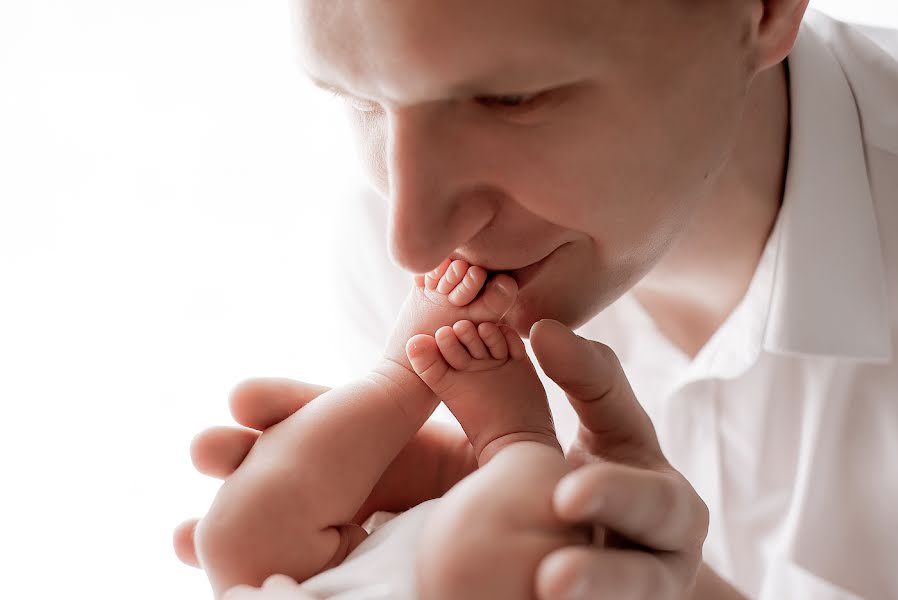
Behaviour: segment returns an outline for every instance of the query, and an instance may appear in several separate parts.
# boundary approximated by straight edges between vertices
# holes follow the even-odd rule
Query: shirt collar
[[[812,24],[824,16],[812,13],[802,26],[788,63],[790,69],[791,137],[784,201],[778,223],[780,231],[768,317],[763,339],[764,350],[776,353],[841,357],[879,362],[890,360],[892,350],[882,251],[867,170],[857,104],[842,68]]]

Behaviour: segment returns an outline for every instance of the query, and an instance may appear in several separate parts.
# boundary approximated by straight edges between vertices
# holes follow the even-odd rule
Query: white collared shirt
[[[779,599],[898,598],[898,368],[893,351],[898,335],[898,34],[841,24],[818,13],[809,13],[789,60],[792,113],[789,164],[783,207],[744,299],[692,361],[667,341],[635,300],[626,295],[582,329],[582,335],[604,341],[617,351],[635,391],[656,425],[664,452],[709,505],[712,521],[704,557],[718,572],[752,598]]]
[[[582,335],[607,343],[618,353],[633,388],[654,422],[668,460],[690,480],[709,507],[712,520],[704,551],[705,561],[748,596],[765,600],[800,598],[825,600],[898,598],[898,366],[894,351],[898,337],[898,32],[844,24],[810,10],[789,60],[792,115],[788,175],[782,209],[744,299],[696,356],[691,360],[659,333],[649,315],[627,294],[579,330]],[[387,261],[381,203],[367,202],[363,219],[369,227],[354,233],[369,251],[360,253],[357,244],[343,263],[364,277],[356,288],[350,275],[344,294],[355,322],[366,328],[375,353],[385,338],[410,280]],[[562,442],[572,440],[577,420],[558,388],[546,381]],[[375,278],[384,282],[385,294],[375,303],[367,289]]]

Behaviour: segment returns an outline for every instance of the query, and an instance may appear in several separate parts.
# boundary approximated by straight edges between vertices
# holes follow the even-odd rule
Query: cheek
[[[385,118],[380,113],[364,113],[347,106],[347,116],[355,141],[358,157],[369,182],[382,197],[387,197],[389,191],[388,178],[388,172],[386,164],[386,135]]]
[[[512,195],[525,209],[543,219],[560,227],[581,233],[594,240],[605,261],[616,262],[616,256],[638,254],[640,247],[656,245],[684,224],[688,194],[676,189],[673,181],[654,186],[651,167],[645,163],[638,148],[644,141],[623,136],[612,128],[599,125],[589,129],[581,127],[579,135],[551,134],[550,138],[519,146],[518,161],[511,170],[519,174],[513,185]]]
[[[625,255],[635,262],[655,259],[687,225],[690,217],[715,186],[715,174],[728,156],[737,133],[743,99],[734,93],[725,98],[718,90],[703,89],[698,83],[691,88],[695,96],[684,99],[673,94],[659,95],[651,89],[620,85],[628,93],[600,90],[587,94],[550,128],[523,133],[509,148],[514,148],[514,164],[508,166],[508,173],[514,173],[513,198],[529,211],[554,224],[584,233],[598,242],[612,262]]]

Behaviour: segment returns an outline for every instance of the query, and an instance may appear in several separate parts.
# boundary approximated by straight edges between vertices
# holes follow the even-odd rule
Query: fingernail
[[[546,321],[550,323],[552,327],[563,330],[565,334],[569,337],[580,337],[575,334],[571,328],[560,322],[553,319],[547,319]]]
[[[584,494],[579,483],[576,475],[571,474],[562,479],[556,486],[555,497],[555,505],[559,515],[570,520],[595,518],[601,508],[603,501],[601,493],[594,493]]]
[[[505,295],[509,295],[513,292],[510,285],[505,279],[495,282],[496,289],[503,293]]]
[[[590,583],[587,577],[582,575],[575,578],[573,582],[565,592],[564,597],[565,600],[587,600],[589,597]]]

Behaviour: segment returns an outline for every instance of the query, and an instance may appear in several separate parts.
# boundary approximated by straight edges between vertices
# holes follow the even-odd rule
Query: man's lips
[[[518,285],[519,289],[524,289],[532,280],[536,278],[539,274],[552,260],[556,255],[559,249],[565,246],[565,244],[555,249],[543,258],[531,264],[508,272],[508,274],[514,278]]]
[[[481,266],[487,270],[491,275],[500,274],[506,274],[514,278],[520,289],[524,288],[527,284],[535,278],[552,259],[555,256],[559,249],[567,245],[566,243],[557,247],[541,258],[534,262],[521,267],[511,268],[499,268],[486,264],[468,261],[467,262]],[[454,255],[450,258],[462,258],[464,257]]]

